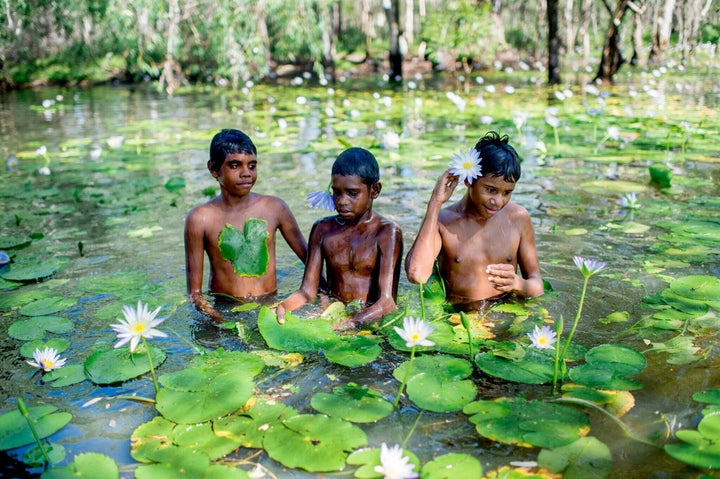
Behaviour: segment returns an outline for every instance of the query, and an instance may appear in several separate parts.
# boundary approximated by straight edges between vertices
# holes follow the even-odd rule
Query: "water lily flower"
[[[395,331],[406,341],[406,346],[412,348],[418,345],[423,346],[433,346],[435,343],[426,338],[436,329],[426,321],[419,318],[405,317],[403,320],[403,328],[394,327]]]
[[[459,181],[462,182],[467,181],[470,185],[476,177],[482,176],[481,169],[481,158],[478,152],[473,147],[465,151],[453,154],[450,164],[450,173],[459,177]]]
[[[637,202],[637,194],[633,192],[632,193],[628,193],[621,197],[618,201],[621,208],[628,209],[638,209],[642,206]]]
[[[36,149],[35,154],[36,152],[36,156],[43,156],[47,155],[47,147],[44,145]]]
[[[414,472],[415,465],[409,463],[409,456],[403,456],[403,452],[400,445],[389,447],[383,442],[381,446],[380,459],[381,465],[375,466],[374,471],[383,475],[384,479],[413,479],[419,477],[418,473]]]
[[[558,117],[548,113],[545,118],[546,123],[549,125],[553,128],[558,128],[560,124],[560,121]]]
[[[608,138],[616,141],[620,139],[620,131],[619,127],[615,126],[609,126],[607,129],[607,136]]]
[[[123,312],[125,319],[116,324],[111,325],[112,329],[117,332],[117,337],[121,340],[113,346],[117,349],[130,341],[130,353],[134,351],[142,338],[149,339],[156,337],[167,337],[167,334],[154,328],[166,319],[164,318],[154,319],[161,308],[159,307],[150,313],[147,306],[138,301],[137,310],[127,305],[123,306]]]
[[[391,150],[395,150],[399,149],[400,139],[399,135],[391,130],[386,132],[383,136],[381,143],[381,148]]]
[[[42,352],[39,348],[36,348],[33,354],[34,361],[25,361],[29,364],[34,367],[40,368],[47,372],[60,368],[65,365],[66,359],[60,357],[57,350],[53,348],[46,347]]]
[[[527,333],[527,336],[532,340],[532,346],[538,349],[551,349],[553,345],[556,341],[556,334],[550,327],[546,325],[540,328],[536,325],[532,333]]]
[[[1,267],[9,263],[10,262],[10,258],[8,254],[3,251],[0,251],[0,267]]]
[[[42,166],[44,167],[39,168],[37,172],[39,174],[43,176],[48,176],[51,174],[51,170],[46,166]]]
[[[13,155],[11,155],[8,159],[6,164],[9,171],[18,171],[18,167],[19,163],[17,158]]]
[[[115,149],[113,148],[118,148],[123,145],[124,138],[123,136],[110,136],[106,141],[109,147]]]
[[[331,194],[326,191],[317,191],[309,193],[306,197],[306,200],[310,201],[312,208],[324,209],[330,211],[336,210],[335,209],[333,198]]]
[[[578,256],[574,256],[573,260],[576,265],[580,270],[585,278],[588,278],[593,275],[601,271],[607,264],[604,262],[592,259],[588,259]]]

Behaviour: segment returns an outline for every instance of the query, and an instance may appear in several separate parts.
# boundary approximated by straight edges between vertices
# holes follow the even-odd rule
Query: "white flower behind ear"
[[[476,177],[482,176],[480,163],[481,158],[478,152],[473,148],[458,153],[454,153],[450,163],[450,173],[459,178],[459,182],[463,183],[467,180],[470,185]]]

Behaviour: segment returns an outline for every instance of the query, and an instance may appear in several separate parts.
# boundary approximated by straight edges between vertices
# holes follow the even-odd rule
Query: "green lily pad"
[[[679,296],[693,300],[700,301],[717,301],[720,296],[720,279],[716,277],[708,275],[692,275],[675,279],[670,284],[670,289]]]
[[[59,353],[63,352],[70,346],[70,342],[64,338],[52,338],[46,341],[41,339],[29,341],[21,346],[20,351],[21,355],[26,358],[33,358],[36,349],[44,350],[46,348],[53,348]]]
[[[363,365],[372,361],[378,357],[382,351],[379,341],[365,336],[346,335],[339,338],[339,341],[327,347],[325,351],[325,357],[330,361],[334,363],[349,367],[355,367]]]
[[[34,437],[25,417],[17,410],[13,410],[0,416],[0,450],[8,450],[36,442]],[[55,433],[69,423],[72,418],[72,414],[65,412],[60,412],[56,413],[57,408],[53,406],[46,405],[42,406],[28,407],[29,417],[40,439],[48,437]]]
[[[570,379],[579,384],[594,388],[612,390],[633,390],[643,388],[642,383],[626,378],[630,376],[638,374],[646,367],[646,360],[642,354],[626,346],[620,345],[604,344],[591,349],[585,354],[586,364],[572,368],[569,372]]]
[[[265,432],[271,424],[279,424],[286,418],[298,415],[298,411],[291,407],[280,403],[259,401],[247,411],[241,414],[233,414],[213,421],[213,429],[216,435],[229,438],[246,448],[262,448]]]
[[[655,164],[649,166],[649,171],[651,182],[655,183],[660,186],[668,189],[671,185],[672,171],[668,166]]]
[[[432,460],[423,466],[421,476],[427,479],[474,479],[483,477],[482,470],[482,466],[479,460],[474,457],[467,454],[453,453],[437,456]]]
[[[519,398],[500,398],[493,401],[476,401],[465,406],[463,412],[471,416],[469,419],[480,435],[489,439],[507,444],[515,444],[525,447],[533,446],[547,448],[553,448],[570,444],[587,433],[590,427],[589,419],[585,414],[573,408],[557,404],[538,401],[529,401]]]
[[[93,275],[83,277],[79,282],[79,288],[85,292],[107,294],[116,294],[121,297],[129,291],[138,291],[148,283],[148,277],[145,272],[135,271],[119,271],[109,275]]]
[[[318,411],[333,417],[337,417],[355,423],[370,423],[386,417],[391,414],[394,408],[391,402],[386,399],[378,392],[368,387],[360,386],[354,383],[350,383],[342,387],[335,387],[332,393],[316,393],[311,400],[311,406]]]
[[[542,450],[538,456],[538,465],[544,467],[557,474],[562,473],[563,479],[603,478],[609,475],[612,467],[612,456],[609,447],[594,437],[582,437],[570,444],[549,450]]]
[[[74,323],[70,319],[58,316],[37,316],[29,319],[16,321],[8,328],[8,334],[13,338],[26,341],[45,338],[46,331],[59,334],[63,334],[72,331],[74,327]]]
[[[200,479],[204,477],[204,473],[210,466],[211,462],[209,457],[201,451],[171,445],[166,448],[158,450],[154,457],[156,464],[146,464],[138,466],[134,472],[135,479]]]
[[[510,359],[499,356],[491,352],[487,352],[476,355],[475,362],[479,369],[488,374],[505,380],[529,384],[539,384],[548,383],[553,380],[554,372],[554,361],[552,357],[542,352],[531,348],[526,348],[522,356]]]
[[[680,430],[676,432],[676,437],[684,442],[679,444],[667,444],[664,446],[665,452],[674,458],[680,461],[697,467],[715,469],[720,468],[720,442],[717,441],[720,436],[720,417],[719,413],[703,417],[698,425],[697,430]]]
[[[477,394],[477,388],[471,380],[464,379],[472,374],[472,365],[465,359],[443,355],[425,355],[414,358],[409,375],[407,373],[410,361],[403,363],[394,370],[393,375],[400,383],[407,376],[407,395],[420,408],[435,412],[444,412],[457,411],[474,399]]]
[[[695,392],[692,397],[696,402],[706,403],[714,405],[720,405],[720,389],[706,389],[708,390]]]
[[[48,383],[53,387],[62,387],[79,383],[89,378],[85,374],[84,364],[70,364],[44,374],[42,379],[44,383]]]
[[[367,444],[367,436],[363,430],[343,420],[322,415],[312,415],[302,414],[285,419],[282,423],[271,424],[265,434],[263,444],[266,451],[271,458],[290,468],[300,468],[310,472],[336,471],[344,468],[346,464],[346,458],[349,452]]]
[[[76,304],[76,300],[72,298],[56,296],[57,297],[51,297],[43,298],[28,304],[20,308],[18,312],[22,315],[27,316],[45,316],[65,310]]]
[[[38,281],[49,277],[56,273],[66,265],[66,261],[58,259],[49,259],[41,261],[28,261],[20,263],[13,263],[5,267],[0,270],[0,277],[6,280],[13,281],[29,282],[34,281]]]
[[[124,348],[96,351],[85,360],[85,370],[88,378],[96,384],[100,385],[118,383],[137,377],[150,371],[147,353],[138,348],[134,353],[130,353],[129,348]],[[150,350],[154,369],[166,360],[166,351],[148,344]]]
[[[0,236],[0,249],[4,250],[24,247],[30,244],[32,240],[28,237],[22,236],[12,235],[14,236]]]
[[[52,293],[46,289],[38,289],[27,291],[22,290],[0,296],[0,309],[9,309],[18,307],[51,295]]]
[[[42,446],[50,461],[46,461],[43,452],[37,444],[26,450],[22,459],[27,466],[33,467],[44,467],[48,463],[52,465],[58,464],[64,460],[67,454],[66,449],[61,445],[52,443]]]
[[[66,466],[60,467],[54,467],[46,471],[41,475],[41,479],[116,479],[120,477],[120,473],[119,468],[115,460],[103,454],[94,452],[78,454],[74,457],[73,462]]]
[[[262,306],[258,315],[258,329],[270,348],[291,352],[314,352],[332,347],[341,341],[340,336],[334,331],[329,323],[322,319],[301,319],[290,312],[285,314],[285,324],[279,324],[275,313],[266,306]]]
[[[664,353],[669,355],[666,363],[680,365],[689,364],[702,358],[703,354],[702,349],[694,345],[692,337],[686,336],[677,336],[664,342],[653,342],[652,347],[649,351]]]
[[[219,248],[223,258],[232,262],[236,274],[243,276],[260,276],[266,273],[269,261],[268,244],[269,235],[267,231],[267,221],[255,218],[250,218],[244,223],[243,233],[229,223],[224,227],[219,236]]]
[[[375,471],[375,467],[380,466],[381,462],[380,458],[381,448],[364,448],[355,451],[347,457],[347,463],[351,465],[361,466],[355,471],[354,476],[359,479],[379,479],[385,477],[384,474]],[[420,462],[417,456],[411,451],[402,449],[402,457],[408,457],[408,464],[413,464],[416,472],[420,470]]]

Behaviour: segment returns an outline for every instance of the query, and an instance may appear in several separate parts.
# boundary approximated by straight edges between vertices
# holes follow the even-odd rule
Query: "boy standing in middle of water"
[[[380,194],[379,167],[375,157],[368,151],[362,148],[350,148],[339,154],[332,167],[332,195],[337,215],[320,219],[313,225],[309,239],[306,267],[300,288],[279,304],[276,310],[279,323],[284,323],[285,312],[295,310],[316,297],[324,264],[328,294],[344,302],[359,301],[364,307],[354,317],[333,326],[339,331],[376,320],[395,310],[403,246],[401,230],[397,224],[373,212],[372,203]]]

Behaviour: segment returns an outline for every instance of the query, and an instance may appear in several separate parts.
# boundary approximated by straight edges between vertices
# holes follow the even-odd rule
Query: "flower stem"
[[[145,337],[142,337],[143,344],[146,350],[147,355],[152,379],[153,381],[154,388],[156,395],[159,391],[159,388],[155,372],[150,350]]]
[[[552,389],[553,393],[557,393],[557,387],[558,377],[560,358],[560,350],[562,333],[564,328],[564,323],[562,315],[561,315],[556,323],[556,336],[558,339],[555,344],[554,374],[553,375],[553,387]]]
[[[571,341],[576,329],[580,319],[582,311],[588,283],[589,279],[587,275],[584,279],[583,287],[577,312],[574,322],[566,341],[560,355],[560,360],[564,361],[565,357],[570,345]]]
[[[401,446],[403,449],[406,448],[408,442],[417,427],[418,423],[422,416],[423,412],[422,409],[417,416],[417,417],[411,429],[405,438]]]
[[[394,407],[397,408],[399,401],[408,379],[411,371],[412,363],[414,358],[415,352],[415,346],[413,346],[411,350],[411,355],[407,365],[408,366],[405,373],[404,378],[399,389],[393,404]]]
[[[50,464],[50,460],[49,456],[42,443],[40,438],[30,417],[29,411],[21,397],[17,397],[17,406],[20,413],[25,418],[29,428],[36,442],[45,461],[45,466],[48,466]]]
[[[423,283],[421,282],[419,283],[418,284],[419,288],[419,292],[421,308],[421,318],[424,322],[426,317],[425,311],[424,296],[423,287]]]

